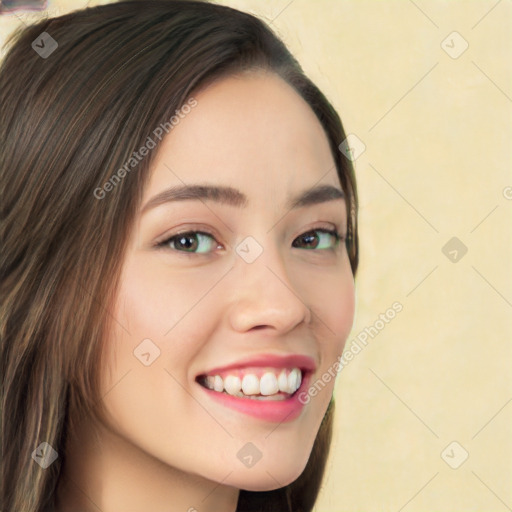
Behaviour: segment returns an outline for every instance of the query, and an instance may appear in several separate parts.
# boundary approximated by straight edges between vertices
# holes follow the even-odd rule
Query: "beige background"
[[[293,1],[223,0],[225,4],[262,16],[279,34],[340,113],[347,133],[354,133],[367,148],[355,161],[360,198],[361,263],[357,280],[357,316],[350,340],[369,327],[397,300],[404,308],[340,373],[336,386],[337,410],[335,436],[324,487],[316,508],[316,512],[373,511],[512,511],[512,373],[510,369],[512,358],[512,115],[512,1],[474,1],[394,0]],[[14,28],[42,15],[17,14],[0,16],[1,42]],[[50,4],[50,15],[85,6],[86,1],[63,1]],[[455,236],[469,249],[464,256],[449,247],[443,254],[442,247]],[[470,456],[456,469],[451,468],[461,461],[465,450]]]

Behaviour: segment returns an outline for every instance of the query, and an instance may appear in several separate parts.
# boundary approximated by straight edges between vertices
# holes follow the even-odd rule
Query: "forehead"
[[[265,71],[252,71],[220,79],[193,95],[198,104],[181,117],[179,122],[160,143],[145,198],[159,192],[167,186],[206,182],[232,186],[244,191],[247,196],[258,196],[271,204],[296,191],[319,184],[330,184],[340,187],[327,138],[320,123],[311,108],[294,89],[275,74]]]

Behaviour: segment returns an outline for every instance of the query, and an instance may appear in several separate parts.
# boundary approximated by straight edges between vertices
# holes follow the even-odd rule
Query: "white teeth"
[[[245,395],[256,395],[260,394],[260,382],[257,376],[253,374],[247,374],[243,377],[242,384],[242,390]]]
[[[288,393],[288,388],[289,390],[288,383],[288,379],[287,374],[285,370],[282,370],[277,380],[278,380],[279,390],[282,392]]]
[[[224,384],[223,380],[220,376],[216,375],[215,377],[214,375],[214,384],[213,389],[218,392],[222,392],[224,389]]]
[[[299,388],[301,381],[301,371],[296,368],[294,368],[290,373],[288,376],[288,386],[290,391],[288,392],[292,393]]]
[[[275,394],[279,392],[279,388],[277,378],[275,374],[270,372],[265,372],[262,376],[260,380],[260,394],[266,396]]]
[[[227,393],[231,395],[236,395],[241,391],[242,385],[239,377],[230,375],[228,375],[224,380],[224,388]]]
[[[302,379],[301,369],[294,368],[290,371],[283,368],[278,374],[278,370],[272,371],[266,371],[259,379],[255,374],[251,373],[245,374],[241,380],[239,376],[235,375],[228,375],[223,379],[220,375],[210,376],[206,376],[203,382],[207,388],[220,392],[224,391],[230,395],[240,397],[247,396],[253,398],[263,399],[273,395],[279,397],[278,392],[292,394],[300,387]],[[264,395],[258,397],[253,395]]]

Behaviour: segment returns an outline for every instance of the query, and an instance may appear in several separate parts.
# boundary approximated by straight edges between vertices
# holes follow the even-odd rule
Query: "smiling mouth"
[[[229,371],[207,375],[200,375],[195,379],[201,386],[211,391],[239,398],[266,401],[281,401],[286,400],[295,395],[308,371],[295,367],[291,368],[255,367]]]

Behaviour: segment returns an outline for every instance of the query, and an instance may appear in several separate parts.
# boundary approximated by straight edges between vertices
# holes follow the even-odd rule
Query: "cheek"
[[[168,339],[175,328],[185,317],[194,316],[197,306],[201,301],[205,294],[215,283],[215,276],[204,272],[200,276],[197,270],[183,272],[160,263],[150,264],[141,258],[127,265],[123,274],[115,312],[120,323],[136,338],[153,336],[160,339]]]
[[[197,350],[189,336],[180,332],[186,323],[182,321],[199,293],[191,286],[185,286],[178,278],[165,276],[165,269],[140,261],[128,259],[123,272],[112,316],[114,317],[110,334],[106,339],[104,360],[106,365],[102,387],[106,393],[129,371],[128,380],[133,381],[140,378],[144,388],[146,383],[157,384],[157,380],[168,375],[163,370],[169,367],[173,372],[177,369],[184,368]],[[159,382],[160,390],[163,383]],[[183,373],[180,378],[185,378]]]
[[[170,378],[165,372],[166,368],[184,383],[188,379],[187,369],[210,337],[220,313],[214,313],[216,302],[215,284],[220,277],[213,272],[206,272],[201,268],[184,270],[178,266],[162,264],[162,261],[150,261],[143,255],[128,257],[120,279],[120,284],[115,305],[112,309],[112,331],[106,341],[105,359],[108,363],[108,377],[103,386],[107,391],[113,385],[127,372],[133,370],[130,379],[141,369],[145,372],[143,378],[157,371]]]
[[[355,287],[353,277],[351,272],[345,270],[336,277],[332,276],[323,282],[323,286],[318,288],[311,303],[315,314],[318,327],[318,339],[321,340],[323,355],[329,357],[334,360],[342,351],[353,324],[355,308]]]
[[[337,375],[337,365],[353,325],[355,306],[355,287],[351,271],[342,274],[326,283],[317,298],[315,313],[317,313],[317,336],[320,359],[320,365],[310,382],[309,389],[304,397],[305,401],[309,398],[314,404],[317,410],[323,413],[327,408],[333,392]]]
[[[198,315],[205,319],[204,305],[199,301],[208,284],[204,280],[194,286],[189,285],[179,276],[171,276],[161,267],[155,271],[155,266],[141,264],[135,265],[129,261],[124,270],[113,313],[115,318],[110,334],[107,339],[104,356],[105,370],[102,375],[102,404],[105,410],[108,427],[144,451],[178,467],[190,465],[200,467],[202,460],[197,460],[174,439],[185,439],[190,447],[194,440],[204,436],[203,425],[212,419],[205,412],[189,395],[187,370],[201,348],[202,339],[207,338],[207,324],[201,326],[202,331],[195,331]],[[203,446],[204,453],[208,453],[208,446]],[[188,279],[190,284],[198,282],[194,279]]]
[[[341,354],[342,351],[353,325],[355,309],[355,288],[352,273],[348,278],[344,280],[342,288],[335,293],[336,300],[332,300],[332,305],[328,310],[329,319],[332,319],[333,330],[337,335],[340,344],[337,350],[337,354]]]

